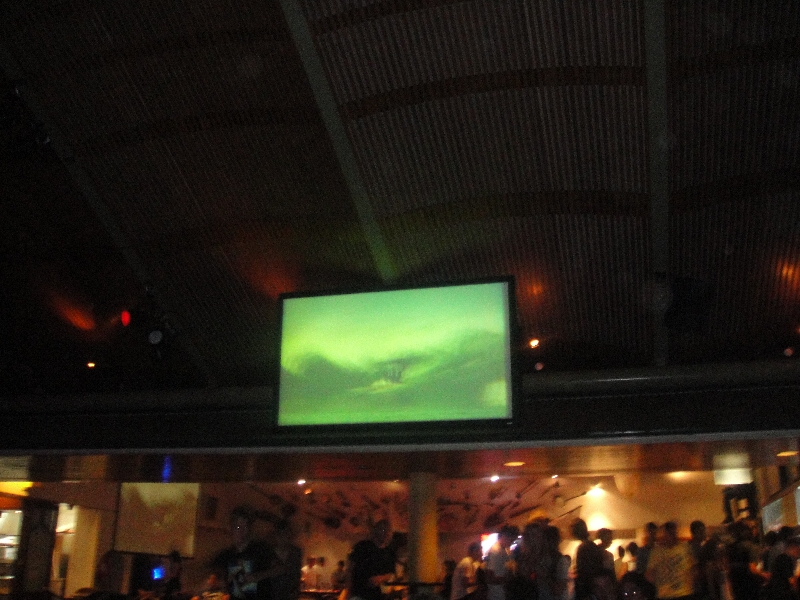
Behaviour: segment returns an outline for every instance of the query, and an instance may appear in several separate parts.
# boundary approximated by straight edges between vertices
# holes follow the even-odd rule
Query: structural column
[[[410,474],[409,485],[409,520],[408,543],[408,581],[429,583],[437,581],[439,575],[436,488],[436,477],[434,473],[417,472]]]

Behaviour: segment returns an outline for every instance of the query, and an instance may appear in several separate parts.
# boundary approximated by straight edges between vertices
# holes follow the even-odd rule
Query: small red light
[[[121,314],[121,321],[122,325],[126,327],[130,324],[131,320],[131,316],[129,311],[125,310],[123,310]]]

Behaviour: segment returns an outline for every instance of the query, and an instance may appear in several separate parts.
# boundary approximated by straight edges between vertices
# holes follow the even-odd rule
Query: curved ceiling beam
[[[423,83],[347,102],[341,106],[342,117],[347,120],[357,120],[374,114],[436,100],[495,91],[547,87],[580,86],[645,86],[645,70],[640,67],[616,66],[589,66],[571,67],[535,68],[463,76]]]
[[[280,0],[288,25],[302,61],[323,120],[327,129],[357,212],[359,220],[377,270],[384,283],[394,282],[397,277],[397,270],[391,256],[385,239],[372,209],[367,189],[360,172],[355,155],[310,32],[308,24],[297,0]]]
[[[665,298],[668,274],[669,258],[669,142],[667,112],[667,92],[665,8],[663,0],[644,0],[644,23],[647,89],[648,137],[650,200],[651,267],[653,276],[652,304],[654,341],[653,348],[654,364],[664,366],[668,361],[668,333],[663,321],[666,305]]]

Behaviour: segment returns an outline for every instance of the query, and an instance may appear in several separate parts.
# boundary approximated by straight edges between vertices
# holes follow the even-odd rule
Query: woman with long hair
[[[543,547],[542,558],[540,562],[541,570],[538,582],[540,600],[562,600],[568,597],[569,571],[571,563],[571,557],[560,552],[561,536],[560,530],[556,526],[549,525],[544,528],[543,535]]]
[[[516,558],[516,573],[507,586],[507,600],[532,600],[541,599],[538,594],[537,585],[543,548],[543,524],[537,521],[526,524],[522,532],[522,543],[518,550]]]

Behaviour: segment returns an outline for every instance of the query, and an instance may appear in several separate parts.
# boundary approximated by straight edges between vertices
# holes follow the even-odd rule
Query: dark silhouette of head
[[[583,519],[577,518],[573,522],[571,528],[571,533],[574,538],[578,540],[583,541],[588,540],[589,536],[588,527],[586,523]]]
[[[690,526],[690,530],[691,536],[693,541],[700,542],[704,541],[706,538],[706,526],[703,521],[697,520],[691,522]]]
[[[498,532],[498,540],[503,547],[507,547],[511,545],[519,536],[519,528],[513,525],[507,525],[502,526]]]

